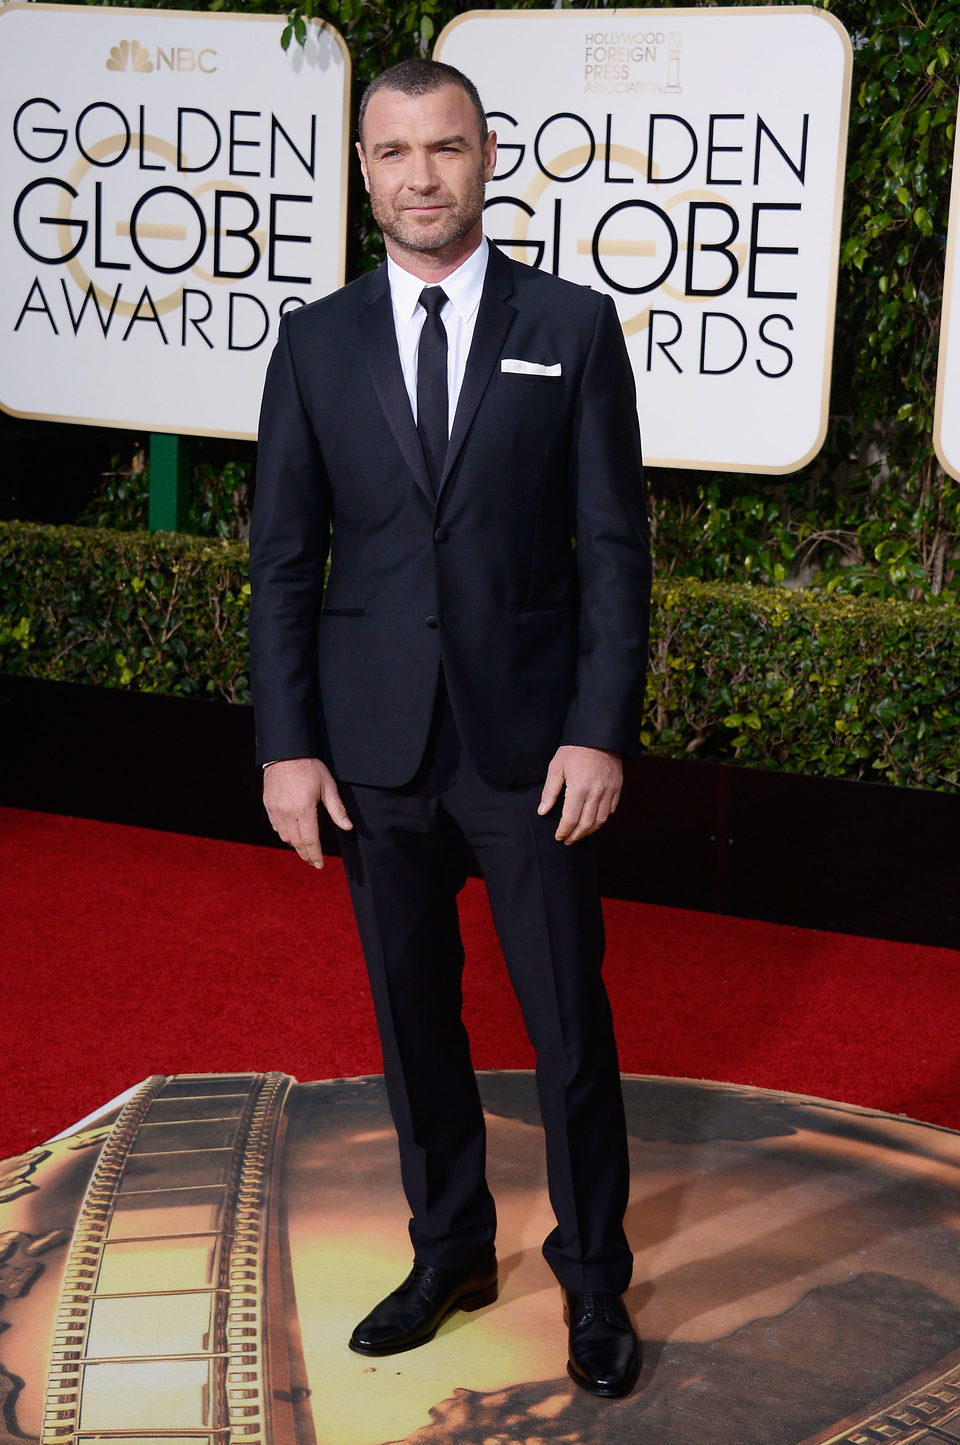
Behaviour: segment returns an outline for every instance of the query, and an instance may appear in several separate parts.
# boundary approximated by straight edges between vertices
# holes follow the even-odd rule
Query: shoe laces
[[[418,1290],[422,1293],[428,1294],[434,1282],[438,1269],[433,1265],[415,1263],[406,1282],[409,1288]]]
[[[622,1307],[619,1296],[606,1292],[584,1292],[579,1297],[579,1308],[576,1313],[577,1322],[596,1317],[601,1317],[613,1326],[622,1322]]]

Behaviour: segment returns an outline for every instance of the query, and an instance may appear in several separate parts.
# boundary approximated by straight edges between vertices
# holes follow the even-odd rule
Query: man
[[[274,829],[312,866],[322,867],[317,805],[343,830],[342,851],[374,997],[414,1248],[413,1272],[355,1328],[350,1348],[373,1356],[425,1344],[452,1310],[474,1310],[496,1298],[495,1209],[485,1181],[483,1116],[460,1014],[463,955],[456,912],[464,837],[480,863],[507,964],[536,1052],[551,1201],[558,1220],[543,1249],[562,1287],[573,1379],[597,1395],[625,1395],[639,1375],[639,1345],[621,1300],[633,1263],[622,1225],[629,1179],[616,1047],[600,971],[604,937],[589,837],[617,807],[624,754],[637,746],[646,648],[649,552],[633,379],[611,300],[508,260],[482,238],[481,213],[497,150],[473,84],[451,67],[414,59],[383,73],[367,90],[360,109],[359,161],[388,256],[381,270],[285,317],[265,385],[252,539],[251,661],[265,804]]]

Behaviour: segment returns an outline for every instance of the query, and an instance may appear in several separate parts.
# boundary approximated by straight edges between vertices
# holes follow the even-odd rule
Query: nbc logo
[[[106,62],[106,68],[115,71],[132,71],[142,73],[153,72],[154,66],[147,50],[135,41],[124,40],[111,48],[110,57]]]

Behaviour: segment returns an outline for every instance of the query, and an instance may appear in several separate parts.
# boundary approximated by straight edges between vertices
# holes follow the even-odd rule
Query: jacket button
[[[431,629],[437,629],[439,625],[438,619],[434,616],[426,617],[426,626]]]
[[[442,543],[449,539],[449,530],[444,526],[439,526],[434,533],[434,540],[439,543]]]

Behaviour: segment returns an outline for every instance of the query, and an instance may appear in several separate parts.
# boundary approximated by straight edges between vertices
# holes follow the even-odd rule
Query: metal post
[[[189,442],[187,438],[170,434],[151,434],[149,450],[150,474],[149,507],[149,531],[176,531],[181,528],[189,505]]]

